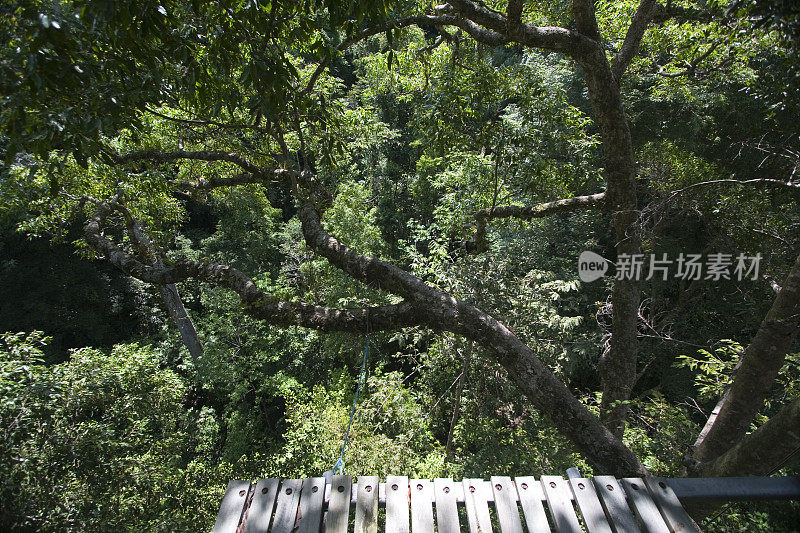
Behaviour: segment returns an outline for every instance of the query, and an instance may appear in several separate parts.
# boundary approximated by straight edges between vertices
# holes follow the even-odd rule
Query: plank
[[[432,503],[434,499],[432,483],[428,480],[415,479],[410,480],[411,502],[411,513],[412,533],[434,533],[434,528]]]
[[[631,505],[644,530],[648,533],[670,533],[666,525],[657,506],[653,501],[642,479],[638,478],[623,478],[620,481],[627,495]]]
[[[568,483],[561,476],[541,476],[541,483],[544,490],[550,512],[554,522],[555,530],[560,533],[583,533],[571,500],[571,494]]]
[[[482,479],[465,479],[462,481],[464,496],[464,500],[470,533],[492,533],[491,519],[488,506],[488,502],[490,495],[487,487],[485,483]]]
[[[409,533],[409,479],[405,476],[387,476],[386,485],[386,516],[385,533]]]
[[[610,525],[615,533],[640,533],[640,529],[627,503],[625,493],[615,477],[611,476],[594,476],[592,479],[607,517]]]
[[[510,477],[504,476],[491,476],[491,482],[498,519],[502,533],[522,533],[523,530],[517,506],[517,491]]]
[[[434,481],[434,487],[437,529],[438,533],[460,533],[456,495],[457,484],[451,479],[445,478],[436,478]]]
[[[683,507],[674,492],[664,480],[649,477],[644,479],[646,485],[654,501],[658,507],[665,522],[670,532],[693,533],[700,533],[700,531]]]
[[[550,528],[544,508],[542,504],[545,497],[541,483],[532,476],[515,477],[515,482],[519,498],[529,533],[550,532]]]
[[[278,492],[279,483],[279,479],[260,479],[256,484],[252,501],[248,511],[244,529],[244,533],[267,533]]]
[[[235,533],[241,519],[250,485],[249,481],[232,480],[228,484],[220,506],[220,509],[213,528],[213,533]]]
[[[358,480],[357,497],[354,533],[377,533],[378,504],[379,490],[379,480],[377,476],[359,476]]]
[[[300,506],[296,524],[297,533],[318,533],[320,528],[324,498],[325,478],[323,477],[304,479],[300,499]]]
[[[568,483],[581,514],[588,533],[612,533],[612,531],[594,486],[590,479],[577,477],[568,479]]]
[[[279,491],[271,533],[291,533],[295,525],[303,480],[299,479],[285,479],[282,484]]]
[[[328,512],[326,520],[326,533],[347,533],[351,500],[352,476],[332,476],[330,487],[330,494],[328,506]]]

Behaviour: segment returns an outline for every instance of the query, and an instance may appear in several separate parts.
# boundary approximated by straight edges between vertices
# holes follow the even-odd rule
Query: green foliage
[[[744,347],[732,340],[724,339],[719,342],[720,346],[712,352],[702,349],[698,350],[698,356],[682,355],[678,357],[677,366],[688,368],[695,372],[695,383],[701,400],[711,400],[721,397],[722,393],[732,384],[736,366],[744,351]],[[777,399],[782,403],[798,397],[797,383],[800,376],[800,353],[788,353],[783,367],[778,374],[776,386]],[[765,408],[769,409],[771,402],[768,397]]]
[[[180,293],[203,341],[203,356],[191,363],[154,288],[84,273],[94,265],[43,245],[45,238],[74,242],[92,258],[79,233],[97,204],[122,190],[125,205],[144,227],[164,261],[208,260],[235,266],[277,299],[347,307],[393,303],[399,298],[357,282],[315,255],[305,245],[290,184],[271,182],[206,191],[191,187],[242,173],[231,162],[192,160],[116,162],[115,152],[215,150],[243,154],[257,166],[309,168],[330,195],[321,206],[324,228],[353,250],[393,262],[434,286],[487,311],[511,328],[595,413],[599,410],[597,365],[610,327],[609,281],[583,285],[576,280],[575,258],[588,248],[611,258],[616,244],[607,213],[581,212],[532,221],[491,221],[487,229],[488,250],[475,250],[474,211],[499,205],[525,205],[602,191],[605,162],[581,71],[560,54],[508,46],[490,47],[433,26],[379,33],[341,52],[335,49],[349,37],[390,17],[430,11],[424,2],[321,1],[125,2],[19,0],[1,6],[0,137],[5,162],[0,172],[0,219],[23,233],[4,236],[0,260],[3,324],[21,330],[43,329],[56,339],[48,349],[43,333],[6,335],[0,343],[1,530],[208,530],[227,479],[318,475],[335,464],[349,420],[363,337],[270,326],[248,317],[231,291],[194,281],[180,283]],[[708,9],[715,16],[689,21],[679,17],[652,26],[622,83],[638,163],[644,252],[763,251],[762,273],[783,277],[800,241],[797,196],[783,191],[700,185],[704,181],[766,177],[789,180],[796,172],[798,117],[790,35],[796,21],[784,4],[679,1],[671,7]],[[414,329],[371,336],[372,352],[345,456],[347,474],[404,474],[419,477],[554,474],[574,465],[589,475],[592,468],[518,390],[488,353],[455,337]],[[701,285],[651,279],[643,284],[640,372],[624,441],[656,474],[682,476],[682,458],[704,420],[701,414],[730,382],[737,359],[774,295],[763,280]],[[610,53],[620,48],[637,1],[597,3],[599,24]],[[759,422],[798,393],[800,355],[792,353]],[[573,27],[573,14],[563,1],[525,3],[524,21]],[[722,530],[767,530],[773,515],[735,511],[710,526]],[[117,212],[103,230],[123,251],[134,251]],[[81,345],[61,364],[49,351]],[[488,8],[504,11],[508,3],[489,0]],[[707,347],[686,357],[684,344]],[[22,246],[23,234],[43,238]]]
[[[2,448],[4,528],[50,531],[99,531],[111,527],[116,529],[179,530],[193,524],[203,528],[214,511],[217,486],[227,474],[222,467],[193,461],[195,441],[192,414],[182,407],[187,387],[172,370],[163,369],[157,352],[137,345],[119,345],[107,354],[87,348],[74,351],[70,362],[48,367],[41,364],[41,348],[46,339],[36,333],[26,336],[5,334],[2,339],[0,384],[3,427]],[[194,509],[176,505],[176,501],[199,503]]]
[[[398,373],[384,373],[377,369],[370,377],[357,407],[344,458],[346,473],[357,475],[405,475],[428,478],[452,475],[445,464],[442,447],[432,438],[429,428],[430,422],[415,392],[405,387]],[[346,373],[337,373],[328,389],[318,386],[309,391],[302,387],[293,387],[286,391],[287,408],[286,413],[288,427],[284,436],[285,444],[275,461],[274,471],[284,476],[310,476],[331,469],[339,456],[347,428],[352,401],[353,381]]]

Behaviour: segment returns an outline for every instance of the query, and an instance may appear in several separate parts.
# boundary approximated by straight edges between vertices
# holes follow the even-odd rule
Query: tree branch
[[[531,47],[563,52],[575,59],[581,59],[587,57],[590,51],[598,47],[598,43],[578,32],[574,32],[565,28],[550,26],[537,27],[526,24],[510,25],[508,19],[499,13],[488,9],[468,0],[451,0],[450,4],[476,27],[481,27],[495,35],[500,37],[496,43],[487,42],[487,44],[503,44],[514,41]],[[472,36],[480,41],[474,32],[464,29]]]
[[[144,150],[127,153],[123,155],[117,154],[111,154],[116,164],[122,164],[135,161],[147,160],[154,162],[165,162],[183,159],[209,161],[217,161],[233,163],[246,171],[264,178],[269,178],[279,181],[288,173],[293,171],[259,166],[237,153],[218,150],[202,150],[192,151],[178,150],[167,152],[155,150]]]
[[[474,215],[477,220],[489,220],[497,218],[518,218],[524,220],[528,220],[545,217],[555,213],[572,211],[582,209],[606,209],[606,192],[590,195],[561,199],[532,206],[519,206],[509,205],[483,209],[476,211]]]
[[[537,409],[550,416],[555,426],[577,446],[593,464],[601,470],[614,473],[629,472],[647,473],[646,469],[626,446],[606,429],[536,355],[515,334],[493,317],[471,305],[429,286],[416,276],[378,259],[360,255],[325,232],[320,222],[319,214],[311,202],[304,202],[299,214],[305,239],[310,248],[352,277],[372,286],[399,294],[415,307],[420,322],[462,335],[477,342],[491,353]]]
[[[105,256],[108,261],[132,277],[151,284],[166,285],[177,283],[191,278],[230,289],[238,294],[244,306],[245,312],[254,317],[276,325],[284,326],[297,325],[323,331],[363,332],[368,328],[373,331],[392,330],[420,324],[419,313],[407,302],[391,305],[368,307],[355,309],[326,307],[297,302],[280,301],[275,297],[260,290],[248,276],[234,268],[226,265],[193,261],[181,261],[171,266],[144,264],[125,252],[102,234],[103,223],[115,207],[110,203],[116,201],[116,197],[110,202],[101,202],[85,229],[85,239],[96,251]]]
[[[638,49],[642,39],[653,16],[657,5],[656,0],[641,0],[625,36],[622,46],[612,62],[612,70],[617,80],[621,79]]]
[[[710,22],[716,18],[722,18],[726,15],[722,12],[713,12],[709,10],[701,10],[674,5],[672,2],[667,2],[667,6],[659,4],[655,5],[651,21],[658,24],[662,24],[670,19],[674,19],[680,22],[701,22],[705,23]]]
[[[521,22],[521,17],[523,10],[524,4],[524,0],[509,0],[507,7],[506,13],[507,19],[507,24],[509,28],[512,28],[519,25]]]
[[[601,38],[597,21],[593,0],[573,0],[572,5],[572,10],[578,32],[595,41],[599,42]]]
[[[769,475],[784,465],[800,451],[800,399],[797,399],[783,407],[780,411],[752,433],[740,439],[735,445],[722,455],[709,463],[700,465],[699,475],[706,477],[749,476]]]
[[[701,463],[712,461],[730,449],[748,430],[756,414],[763,406],[766,397],[774,383],[800,327],[800,255],[798,255],[771,307],[751,342],[742,355],[732,385],[725,393],[704,427],[696,443],[694,458]]]
[[[531,206],[498,206],[479,210],[475,212],[476,226],[476,235],[475,239],[477,250],[481,252],[487,250],[486,231],[487,221],[497,218],[516,218],[524,220],[530,220],[534,218],[541,218],[558,213],[591,208],[602,209],[606,208],[606,193],[599,193],[594,195],[582,196],[557,200]]]

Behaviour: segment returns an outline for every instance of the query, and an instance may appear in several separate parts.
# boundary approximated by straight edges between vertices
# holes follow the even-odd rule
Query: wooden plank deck
[[[327,485],[324,478],[292,479],[287,480],[263,479],[254,484],[246,481],[231,481],[221,503],[219,515],[213,529],[214,533],[260,532],[291,533],[374,533],[378,532],[401,533],[493,533],[493,527],[500,533],[531,533],[551,531],[577,533],[699,532],[665,480],[630,478],[619,480],[609,476],[565,479],[559,476],[544,476],[540,479],[528,476],[515,477],[497,476],[488,481],[473,479],[458,481],[442,478],[431,480],[391,476],[382,484],[376,476],[361,476],[355,483],[350,476],[333,476]],[[385,506],[384,518],[379,520],[380,506]]]

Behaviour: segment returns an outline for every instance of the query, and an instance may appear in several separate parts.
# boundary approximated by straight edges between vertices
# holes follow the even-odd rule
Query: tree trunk
[[[762,407],[800,327],[800,256],[798,256],[759,329],[742,356],[732,386],[725,393],[707,422],[696,443],[694,458],[701,463],[712,461],[726,452],[748,431],[755,416]]]
[[[203,347],[198,334],[191,318],[186,310],[175,284],[167,284],[160,287],[163,300],[168,310],[170,315],[179,331],[183,342],[189,352],[195,367],[203,353]]]
[[[603,139],[604,163],[607,180],[606,202],[611,212],[612,224],[616,238],[616,251],[618,259],[623,254],[633,255],[641,253],[641,243],[638,227],[636,172],[630,131],[622,102],[619,86],[602,49],[599,48],[582,63],[586,72],[588,92]],[[609,351],[599,368],[603,387],[601,414],[604,423],[617,437],[621,438],[629,409],[627,403],[636,380],[638,350],[637,327],[640,298],[640,280],[635,279],[615,279],[612,294],[612,333]]]

